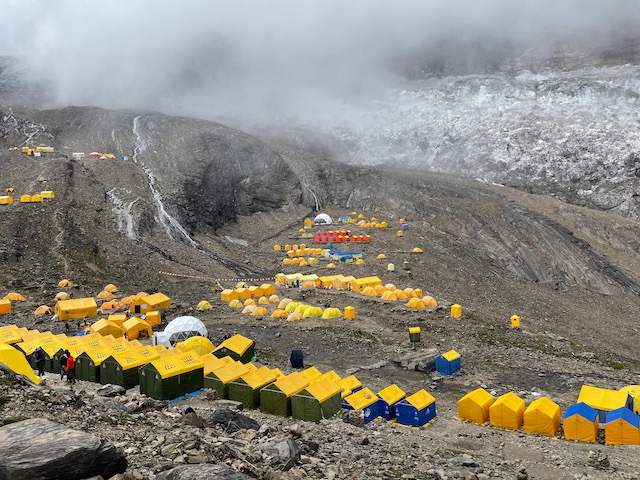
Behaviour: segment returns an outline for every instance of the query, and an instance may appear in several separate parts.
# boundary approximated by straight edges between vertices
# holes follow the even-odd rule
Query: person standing
[[[68,350],[65,350],[65,354],[66,353],[68,357],[67,362],[66,375],[67,373],[67,382],[70,383],[74,384],[76,383],[75,372],[75,360],[74,358]]]
[[[45,353],[43,349],[39,346],[35,351],[34,356],[39,376],[43,376],[44,374],[45,357]]]
[[[63,380],[65,375],[67,374],[66,372],[67,366],[68,356],[65,350],[59,358],[60,364],[60,379]]]

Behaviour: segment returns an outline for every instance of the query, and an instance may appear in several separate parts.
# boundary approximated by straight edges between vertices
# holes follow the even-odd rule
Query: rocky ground
[[[364,427],[334,419],[315,425],[264,415],[258,411],[242,412],[256,427],[232,432],[209,418],[228,406],[203,394],[171,406],[146,399],[135,390],[111,398],[100,395],[97,385],[81,382],[71,389],[49,374],[45,386],[30,386],[4,375],[0,394],[5,399],[0,418],[6,425],[24,418],[46,418],[97,436],[123,450],[128,463],[124,478],[154,478],[176,466],[221,463],[255,478],[638,478],[636,448],[581,444],[462,423],[456,419],[456,399],[481,385],[497,395],[513,390],[528,402],[545,394],[564,408],[575,402],[582,383],[612,388],[638,383],[636,312],[640,306],[639,223],[609,213],[570,205],[555,199],[446,176],[345,166],[278,142],[269,146],[218,125],[147,114],[135,133],[130,112],[64,111],[4,116],[0,179],[20,193],[52,189],[57,199],[45,204],[14,204],[0,209],[1,258],[0,293],[19,291],[28,298],[1,321],[58,332],[66,331],[63,323],[32,315],[38,304],[53,305],[59,279],[71,278],[74,297],[95,296],[107,282],[118,284],[122,294],[161,291],[173,298],[168,318],[191,313],[203,319],[215,341],[234,331],[257,341],[257,362],[288,371],[287,360],[292,347],[302,348],[308,364],[343,375],[354,373],[375,392],[393,382],[409,393],[424,387],[437,398],[438,419],[424,430],[403,429],[380,421]],[[398,286],[420,288],[437,299],[441,307],[418,311],[351,293],[324,290],[305,292],[305,301],[313,305],[356,306],[357,319],[287,321],[244,316],[220,302],[213,285],[234,286],[238,278],[267,278],[282,270],[289,274],[301,268],[282,265],[283,254],[273,250],[273,244],[300,243],[298,228],[316,206],[336,217],[355,210],[389,222],[391,229],[370,231],[374,240],[364,247],[365,266],[341,265],[335,270],[303,268],[319,274],[375,275]],[[463,373],[450,378],[404,368],[399,361],[410,352],[407,328],[421,326],[424,350],[442,352],[454,348],[462,354]],[[43,158],[26,157],[5,148],[26,141],[33,132],[33,141],[53,143],[60,152],[82,149],[137,155],[137,161],[70,159],[66,153]],[[201,195],[213,198],[201,208],[181,192],[202,176]],[[266,169],[281,178],[273,194],[255,188]],[[395,234],[399,218],[407,218],[410,229],[402,239]],[[463,304],[463,317],[455,320],[448,315],[450,303]],[[511,330],[508,318],[516,312],[522,317],[523,329]],[[194,307],[202,298],[211,301],[214,309],[198,313]],[[277,294],[301,300],[302,291],[281,289]],[[161,205],[186,233],[161,214]],[[217,194],[226,199],[216,214]],[[175,148],[175,141],[198,148]],[[150,182],[145,167],[152,171],[156,183]],[[408,253],[419,246],[424,254]],[[110,193],[116,189],[120,204]]]

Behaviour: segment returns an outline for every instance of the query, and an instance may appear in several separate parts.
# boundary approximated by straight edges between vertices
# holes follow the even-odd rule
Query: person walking
[[[39,376],[43,376],[45,372],[44,370],[45,360],[45,353],[41,346],[38,346],[34,353],[34,356]]]
[[[60,379],[63,380],[65,375],[68,373],[66,372],[67,366],[68,356],[66,352],[65,350],[59,358],[60,364]]]
[[[64,350],[68,357],[67,362],[66,374],[67,372],[67,382],[70,383],[74,384],[76,383],[75,372],[75,360],[74,358],[69,351],[70,350]]]

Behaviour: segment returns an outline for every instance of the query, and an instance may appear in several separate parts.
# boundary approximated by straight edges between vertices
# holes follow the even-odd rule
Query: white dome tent
[[[332,219],[329,215],[324,213],[321,213],[314,217],[314,223],[317,225],[328,225],[333,223]]]
[[[168,349],[177,343],[194,336],[200,336],[207,337],[208,332],[202,321],[195,317],[191,316],[182,316],[176,318],[169,323],[163,332],[154,333],[153,340],[153,345],[164,344]]]

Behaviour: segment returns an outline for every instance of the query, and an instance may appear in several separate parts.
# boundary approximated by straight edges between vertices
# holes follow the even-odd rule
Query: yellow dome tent
[[[399,237],[403,237],[404,235],[403,231],[402,230],[398,230],[397,232],[397,236]]]
[[[261,307],[259,306],[255,308],[251,313],[252,316],[265,316],[269,315],[269,314],[268,310],[264,307]]]
[[[270,294],[269,301],[271,303],[276,303],[280,302],[280,298],[276,294],[272,294],[271,296]]]
[[[281,309],[277,309],[271,314],[271,318],[285,318],[289,316],[289,315],[285,310]]]
[[[295,309],[294,311],[297,313],[299,313],[304,314],[304,313],[309,306],[310,305],[300,303]]]
[[[502,395],[495,400],[489,409],[491,426],[515,430],[519,429],[523,423],[523,417],[525,409],[525,402],[513,392],[509,392]]]
[[[373,287],[375,290],[377,294],[382,294],[388,290],[382,285],[377,285]]]
[[[286,308],[288,304],[292,302],[292,300],[288,298],[284,298],[282,299],[281,299],[278,305],[279,310],[280,309],[284,309]]]
[[[392,292],[396,290],[396,286],[395,285],[391,283],[388,283],[384,285],[387,290],[392,291]]]
[[[20,294],[16,292],[11,292],[4,296],[5,301],[6,300],[17,301],[25,301],[26,299],[25,297]]]
[[[404,291],[400,289],[397,289],[392,292],[396,295],[396,296],[398,300],[403,300],[408,298],[408,296]]]
[[[103,288],[103,290],[111,293],[115,293],[119,291],[118,290],[117,286],[111,283],[110,283]]]
[[[211,303],[205,300],[201,300],[197,305],[197,309],[200,310],[205,310],[212,309],[212,307]]]
[[[110,292],[103,290],[97,296],[97,298],[102,299],[112,299],[116,297]]]
[[[523,415],[523,422],[524,420],[523,430],[528,433],[535,433],[553,436],[555,437],[561,422],[560,408],[556,403],[545,397],[543,397],[533,401],[526,409]]]
[[[437,307],[437,302],[433,297],[429,296],[424,296],[422,299],[422,300],[426,306],[435,307]]]
[[[305,309],[303,316],[304,318],[317,317],[321,317],[323,313],[323,312],[322,308],[314,306],[310,306]]]
[[[378,294],[375,289],[376,288],[372,287],[368,286],[370,287],[366,287],[362,290],[361,294],[365,296],[377,296]]]
[[[376,258],[379,259],[385,259],[387,258],[385,254],[383,253],[379,254],[378,254]]]
[[[480,424],[485,423],[489,418],[490,408],[494,401],[494,397],[484,389],[479,388],[464,395],[458,402],[458,418],[461,420],[465,420]]]
[[[41,305],[34,311],[34,315],[44,315],[46,314],[51,315],[53,314],[53,310],[49,306],[45,305]]]
[[[358,258],[355,263],[357,265],[363,265],[365,263],[363,259],[359,258]]]
[[[251,298],[249,298],[244,301],[244,306],[255,306],[256,304],[255,300]]]
[[[291,322],[298,321],[302,320],[303,318],[302,314],[294,312],[289,315],[288,314],[287,321]]]
[[[270,302],[268,298],[264,296],[263,296],[258,299],[258,304],[262,305],[266,305],[270,304]]]
[[[202,336],[193,336],[184,341],[177,343],[175,347],[186,353],[190,351],[194,352],[200,356],[204,356],[209,354],[213,351],[215,347],[212,342],[208,339]]]
[[[408,287],[404,289],[404,291],[407,295],[408,297],[413,298],[417,297],[417,295],[414,289]]]
[[[67,292],[58,292],[55,297],[56,300],[69,300],[71,297],[71,295]]]
[[[322,314],[322,318],[325,319],[330,319],[339,317],[343,317],[341,311],[337,308],[327,308]]]
[[[408,302],[404,305],[411,308],[421,309],[425,308],[425,304],[424,303],[421,299],[415,298],[410,298]]]
[[[412,253],[423,253],[423,250],[417,247],[416,247],[412,249]]]
[[[391,291],[384,291],[382,295],[382,300],[393,301],[397,301],[398,299],[396,295]]]
[[[236,299],[229,301],[229,306],[232,308],[237,308],[235,309],[242,308],[243,308],[243,305],[241,301],[237,299]]]
[[[256,307],[253,305],[248,305],[244,307],[241,313],[244,314],[251,314]]]
[[[300,302],[296,302],[292,301],[285,306],[285,311],[287,311],[289,313],[293,313],[300,304]]]
[[[328,269],[335,269],[336,267],[337,266],[333,263],[329,263],[326,267]]]

